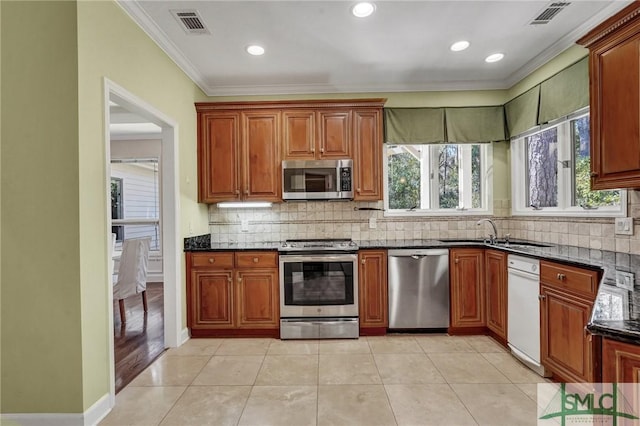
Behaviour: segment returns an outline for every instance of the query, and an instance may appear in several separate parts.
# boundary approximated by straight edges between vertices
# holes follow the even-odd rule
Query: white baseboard
[[[24,413],[2,414],[0,423],[4,426],[91,426],[95,425],[105,417],[111,409],[109,395],[107,393],[83,413]]]
[[[186,341],[190,339],[189,331],[188,328],[183,328],[180,335],[180,345],[184,344]]]

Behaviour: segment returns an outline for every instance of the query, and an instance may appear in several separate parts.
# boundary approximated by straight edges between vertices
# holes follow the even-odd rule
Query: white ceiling
[[[529,25],[531,21],[550,5],[551,1],[456,1],[375,1],[377,10],[370,18],[356,18],[349,13],[355,1],[148,1],[120,0],[120,4],[174,61],[210,96],[274,94],[486,89],[501,89],[509,87],[571,45],[590,29],[625,6],[629,1],[599,0],[574,0],[546,25]],[[172,14],[171,10],[197,10],[210,34],[190,35]],[[470,41],[472,45],[466,51],[455,53],[448,50],[451,43],[463,39]],[[258,43],[266,49],[264,56],[254,57],[245,53],[245,46]],[[503,61],[491,64],[483,62],[485,57],[494,52],[505,53]]]

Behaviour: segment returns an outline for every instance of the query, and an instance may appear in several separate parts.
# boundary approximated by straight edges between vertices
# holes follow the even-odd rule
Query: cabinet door
[[[198,115],[198,176],[199,202],[212,203],[222,201],[238,200],[241,196],[239,181],[240,177],[239,150],[239,127],[240,123],[239,114],[234,112],[212,112]]]
[[[451,327],[485,327],[485,309],[484,272],[483,249],[451,249],[450,254],[451,298]]]
[[[283,157],[284,160],[310,159],[314,159],[316,155],[315,112],[308,110],[296,110],[286,111],[282,111],[283,125],[283,133],[282,137]]]
[[[487,310],[487,327],[503,339],[507,339],[507,256],[504,252],[493,250],[487,250],[485,253],[485,266],[486,276],[485,283],[487,291],[486,312]]]
[[[254,111],[242,113],[243,132],[242,141],[242,153],[243,199],[248,200],[273,201],[281,201],[281,163],[279,151],[280,135],[279,121],[281,114],[277,111]]]
[[[351,110],[340,110],[326,109],[328,110],[318,112],[318,143],[320,152],[318,158],[326,159],[329,158],[338,158],[342,159],[351,157]]]
[[[592,50],[590,58],[591,132],[592,189],[614,189],[628,187],[640,187],[640,33],[640,23],[636,22],[633,28],[627,28],[612,36]]]
[[[387,253],[383,250],[361,250],[359,253],[359,289],[359,293],[360,328],[374,327],[378,327],[386,329],[388,325],[388,298],[387,275]],[[382,333],[386,332],[382,329]]]
[[[640,346],[604,338],[602,344],[602,381],[605,383],[640,383]]]
[[[593,306],[592,302],[564,293],[542,283],[541,288],[541,363],[567,381],[584,382],[589,381],[593,376],[593,360],[591,354],[591,344],[586,330],[586,326]]]
[[[354,180],[355,190],[354,199],[359,201],[378,200],[382,200],[382,132],[381,113],[379,109],[374,109],[370,110],[354,110],[353,114],[354,126],[353,139],[355,155],[354,156]]]
[[[279,300],[278,273],[276,269],[260,270],[250,270],[237,270],[237,305],[238,318],[237,323],[239,328],[277,328],[279,324]]]
[[[199,329],[222,328],[230,328],[234,326],[233,294],[232,289],[233,285],[232,275],[232,271],[228,270],[223,270],[217,271],[196,269],[191,271],[191,288],[190,324],[191,328]]]

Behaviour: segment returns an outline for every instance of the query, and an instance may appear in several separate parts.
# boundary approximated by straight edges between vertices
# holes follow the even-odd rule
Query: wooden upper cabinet
[[[282,136],[283,156],[283,160],[302,160],[307,159],[312,160],[316,158],[316,113],[312,110],[286,110],[282,112],[283,128]]]
[[[589,48],[591,151],[592,189],[640,188],[640,3],[635,2],[604,22],[577,42]]]
[[[317,133],[319,149],[319,159],[327,159],[336,158],[338,159],[351,158],[351,109],[327,109],[318,112],[318,133]]]
[[[279,125],[280,115],[279,111],[258,111],[242,112],[242,119],[243,128],[242,137],[242,162],[243,200],[277,201],[281,201],[281,162],[279,152],[279,146],[280,130]]]
[[[239,136],[240,124],[240,114],[236,112],[213,112],[198,115],[198,156],[199,202],[214,203],[220,201],[240,200],[240,168],[239,160],[240,140]]]
[[[354,199],[357,201],[374,201],[382,199],[382,172],[383,168],[382,161],[382,119],[381,108],[375,109],[357,109],[353,111],[353,124],[354,160],[354,184],[355,190]]]
[[[450,286],[451,296],[451,327],[455,329],[468,327],[481,328],[486,325],[485,314],[485,298],[483,249],[450,249],[450,272],[451,282]]]
[[[283,101],[205,103],[196,103],[198,122],[198,162],[199,202],[212,203],[223,201],[251,200],[256,201],[282,201],[281,164],[283,160],[354,159],[354,190],[360,188],[354,198],[362,201],[382,199],[382,108],[386,99],[355,99],[349,100]]]

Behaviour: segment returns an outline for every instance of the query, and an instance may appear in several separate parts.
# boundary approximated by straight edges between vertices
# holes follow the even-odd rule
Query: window
[[[492,149],[490,144],[462,144],[398,145],[384,144],[385,160],[385,210],[391,215],[463,214],[467,212],[491,214],[491,173],[490,175]]]
[[[626,192],[617,190],[597,191],[590,191],[589,114],[583,112],[512,140],[511,145],[512,159],[511,163],[512,173],[512,214],[517,215],[613,216],[624,215],[626,208]]]
[[[123,240],[128,238],[151,237],[151,251],[160,251],[161,247],[160,224],[160,214],[159,164],[157,159],[129,159],[125,160],[112,160],[111,167],[111,194],[112,232],[116,234],[116,250],[121,250]]]

